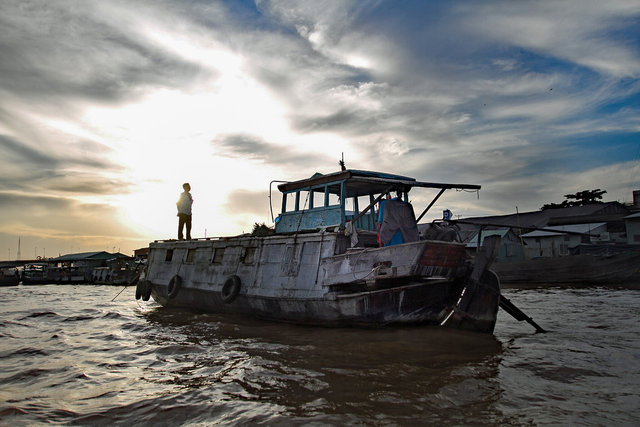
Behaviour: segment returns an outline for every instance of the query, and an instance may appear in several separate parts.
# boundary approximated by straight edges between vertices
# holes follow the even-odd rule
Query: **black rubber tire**
[[[222,288],[221,293],[221,297],[224,303],[228,304],[234,301],[237,297],[240,291],[241,286],[241,282],[239,277],[235,275],[231,275],[225,282]]]
[[[142,297],[143,291],[143,289],[145,285],[145,280],[141,280],[136,284],[135,299],[138,300]]]
[[[143,283],[142,292],[142,300],[147,302],[150,298],[153,286],[151,282],[147,280],[143,280],[138,283]]]
[[[175,275],[170,281],[168,285],[168,289],[167,290],[169,299],[174,299],[178,294],[181,288],[182,284],[182,280],[180,276],[179,275]]]

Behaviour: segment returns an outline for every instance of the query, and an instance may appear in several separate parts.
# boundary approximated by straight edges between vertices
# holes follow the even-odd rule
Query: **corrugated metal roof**
[[[567,222],[578,223],[583,217],[588,221],[590,216],[600,216],[594,221],[613,220],[618,214],[620,219],[628,212],[627,208],[617,202],[607,202],[557,209],[551,209],[529,212],[522,212],[518,214],[514,214],[495,216],[464,218],[467,221],[471,221],[481,223],[489,223],[502,224],[505,226],[516,226],[546,228],[548,224],[555,222]],[[617,214],[606,213],[614,210]],[[611,219],[604,219],[605,216],[611,216]]]
[[[91,259],[96,260],[105,260],[115,258],[125,257],[127,256],[119,253],[109,253],[105,251],[99,251],[95,252],[88,252],[80,253],[68,254],[55,258],[47,260],[50,262],[54,262],[75,261]]]
[[[582,233],[589,233],[598,228],[607,224],[603,222],[598,223],[578,224],[545,227],[546,229],[551,230],[557,230],[557,232],[544,230],[546,231],[539,230],[533,231],[522,235],[523,238],[538,237],[559,236],[567,233],[563,232]]]
[[[507,228],[505,229],[483,230],[481,236],[481,244],[484,243],[485,237],[490,236],[497,235],[502,238],[511,230]],[[466,245],[466,247],[473,248],[477,247],[478,233],[475,233],[471,239],[470,239]]]

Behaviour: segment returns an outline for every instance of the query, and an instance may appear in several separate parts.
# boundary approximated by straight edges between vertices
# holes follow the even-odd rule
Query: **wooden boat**
[[[578,254],[550,257],[541,257],[512,262],[497,262],[492,265],[492,269],[499,277],[502,284],[549,284],[553,285],[562,284],[621,284],[625,282],[640,269],[640,251],[627,251],[618,253],[600,255],[594,254]]]
[[[120,286],[132,284],[138,274],[138,270],[134,268],[124,267],[116,267],[111,266],[107,267],[97,267],[93,269],[91,279],[91,284],[102,285],[109,285]]]
[[[33,263],[29,264],[25,264],[23,270],[21,284],[24,285],[32,285],[45,284],[50,283],[48,276],[46,263]]]
[[[74,266],[61,266],[59,267],[49,267],[47,274],[50,283],[63,284],[82,284],[87,283],[87,268]]]
[[[479,190],[479,185],[420,182],[408,177],[367,171],[346,170],[340,172],[279,184],[283,197],[281,213],[276,220],[275,233],[267,236],[243,235],[235,237],[157,241],[150,244],[147,267],[137,286],[136,297],[147,301],[151,297],[163,306],[180,307],[211,312],[243,314],[266,319],[304,324],[333,326],[436,325],[491,333],[494,329],[500,296],[498,279],[486,268],[490,262],[470,262],[463,243],[420,239],[413,210],[408,201],[408,193],[414,187],[440,190],[422,216],[447,189]],[[392,191],[400,196],[395,200],[387,199]],[[403,243],[391,244],[400,233]]]
[[[0,286],[17,286],[20,281],[20,276],[17,269],[14,267],[9,268],[0,268]]]

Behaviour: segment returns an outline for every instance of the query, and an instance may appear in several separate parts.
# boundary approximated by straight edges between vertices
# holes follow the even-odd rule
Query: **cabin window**
[[[167,249],[165,259],[166,262],[171,262],[173,257],[173,254],[174,250],[172,249]]]
[[[356,199],[352,197],[348,197],[345,201],[345,213],[348,215],[355,215],[357,210],[357,199]]]
[[[289,193],[283,194],[282,208],[282,212],[290,212],[294,210],[295,210],[296,191],[292,193]]]
[[[214,248],[214,249],[211,262],[215,264],[221,264],[224,256],[225,248]]]
[[[296,206],[296,210],[305,210],[310,209],[314,206],[310,206],[313,204],[313,200],[310,196],[310,191],[300,191],[299,193],[298,191],[299,197],[297,201]]]
[[[195,257],[196,249],[189,249],[187,252],[187,254],[185,262],[190,263],[192,263],[193,262]]]
[[[325,204],[325,197],[324,186],[319,192],[317,188],[312,194],[312,198],[310,200],[310,208],[316,208],[323,207]]]
[[[327,206],[333,206],[340,205],[340,199],[338,195],[337,194],[329,193],[328,202]]]
[[[243,261],[244,264],[250,264],[254,263],[255,254],[256,252],[256,248],[254,247],[247,247],[244,254]]]
[[[357,198],[359,208],[359,212],[361,212],[369,206],[373,201],[375,199],[373,195],[369,196],[369,195],[365,196],[361,196]],[[372,208],[367,211],[367,214],[375,213],[375,204]]]

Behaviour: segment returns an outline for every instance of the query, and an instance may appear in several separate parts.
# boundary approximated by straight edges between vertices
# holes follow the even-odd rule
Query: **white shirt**
[[[185,191],[182,194],[181,192],[178,202],[176,203],[178,211],[178,214],[182,214],[191,215],[192,213],[192,206],[193,200],[189,192]]]

